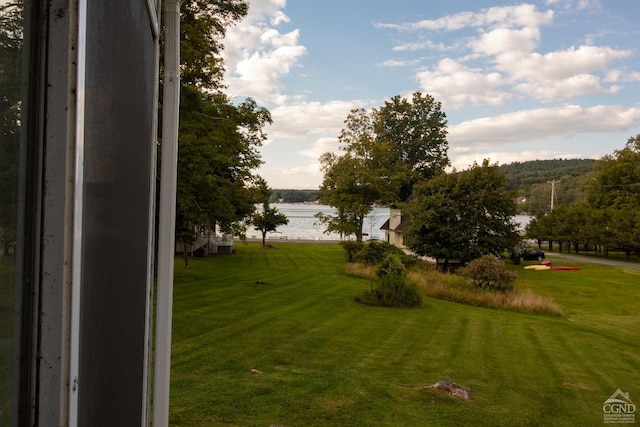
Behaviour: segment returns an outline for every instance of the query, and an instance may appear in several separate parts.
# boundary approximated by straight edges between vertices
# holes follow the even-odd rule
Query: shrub
[[[355,300],[363,304],[388,307],[415,307],[421,305],[422,301],[421,293],[419,289],[415,284],[407,282],[407,271],[399,256],[391,254],[386,256],[376,272],[380,279],[377,284],[356,297]]]
[[[357,254],[363,249],[364,245],[362,242],[353,241],[347,240],[349,241],[345,241],[339,242],[344,249],[346,253],[347,257],[347,262],[351,263],[355,261]]]
[[[404,253],[401,249],[387,242],[379,241],[374,241],[366,244],[362,248],[355,256],[355,260],[366,265],[378,265],[382,263],[388,255],[396,255],[404,266],[408,266],[415,262],[413,258]]]
[[[517,279],[517,274],[506,270],[504,261],[491,255],[486,255],[472,261],[465,267],[459,270],[459,274],[467,278],[471,279],[473,286],[480,289],[487,290],[505,292],[513,289],[513,284]]]

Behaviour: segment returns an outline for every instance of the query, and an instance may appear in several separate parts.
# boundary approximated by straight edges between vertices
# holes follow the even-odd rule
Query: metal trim
[[[79,377],[80,317],[80,302],[82,263],[83,216],[84,200],[83,190],[84,186],[85,108],[86,60],[87,30],[87,0],[78,0],[78,30],[77,53],[76,115],[75,140],[75,168],[74,191],[72,268],[71,299],[70,363],[69,374],[70,395],[69,400],[69,427],[77,427],[78,419],[78,400],[81,381]]]
[[[158,16],[159,6],[160,0],[146,0],[147,9],[149,16],[152,30],[155,38],[157,39],[159,36],[159,31],[160,25]]]

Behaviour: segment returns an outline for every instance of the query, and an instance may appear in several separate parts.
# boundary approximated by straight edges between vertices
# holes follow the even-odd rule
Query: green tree
[[[262,246],[266,248],[266,234],[272,231],[276,231],[277,227],[281,225],[285,225],[289,222],[285,214],[281,213],[275,207],[271,207],[269,203],[272,191],[268,186],[266,182],[263,178],[258,178],[256,188],[262,204],[262,210],[253,214],[251,222],[256,230],[259,230],[262,234]]]
[[[339,135],[340,147],[344,154],[325,153],[320,160],[324,177],[319,193],[319,201],[337,208],[337,215],[317,215],[327,227],[327,231],[356,236],[357,241],[362,241],[362,227],[365,216],[370,212],[374,203],[382,203],[393,206],[406,199],[411,193],[413,185],[421,179],[426,179],[441,173],[448,164],[445,115],[440,109],[440,103],[435,101],[433,97],[416,92],[410,101],[399,96],[394,97],[380,108],[369,111],[362,108],[352,110],[345,120],[345,126]]]
[[[587,191],[587,199],[593,208],[606,211],[608,219],[607,224],[607,249],[623,249],[628,259],[631,254],[640,252],[640,222],[638,216],[640,209],[640,134],[628,139],[624,148],[604,157],[595,163],[595,173],[591,184]]]
[[[228,27],[239,21],[248,13],[248,2],[239,0],[188,0],[181,3],[181,80],[176,225],[176,239],[185,244],[192,244],[199,233],[222,231],[235,234],[241,233],[244,220],[249,219],[255,210],[255,195],[251,189],[255,179],[253,171],[262,163],[258,149],[266,137],[262,129],[271,122],[270,113],[249,98],[240,103],[233,103],[222,93],[224,65],[220,54],[223,48],[222,40]]]
[[[595,174],[587,193],[589,202],[596,208],[612,207],[616,209],[640,209],[640,135],[629,138],[623,149],[614,151],[613,155],[607,155],[595,163]]]
[[[417,182],[429,179],[442,172],[449,163],[447,152],[448,148],[447,135],[447,122],[445,113],[441,109],[441,103],[435,100],[431,95],[414,92],[410,100],[396,95],[378,109],[373,111],[374,123],[374,130],[377,144],[383,144],[389,152],[384,160],[387,167],[391,169],[388,174],[394,177],[398,187],[391,202],[404,201],[411,195],[413,185]]]
[[[254,213],[256,200],[251,188],[255,178],[252,171],[262,163],[257,148],[266,137],[261,129],[271,121],[270,113],[249,99],[238,105],[229,104],[225,95],[204,93],[187,86],[184,91],[180,114],[176,226],[177,240],[190,245],[199,233],[220,231],[233,234],[238,225]]]
[[[180,5],[180,15],[181,35],[180,46],[181,68],[181,81],[184,86],[191,86],[212,91],[223,89],[224,64],[221,55],[224,46],[222,41],[226,33],[226,29],[243,19],[248,13],[249,5],[246,0],[183,0]]]
[[[505,187],[505,176],[496,165],[490,165],[486,159],[481,166],[475,164],[466,171],[438,175],[430,180],[421,182],[415,186],[413,195],[406,208],[409,218],[408,224],[404,232],[404,242],[414,253],[435,258],[440,268],[447,272],[450,260],[465,263],[486,254],[499,254],[503,251],[511,249],[519,242],[520,236],[514,217],[517,211],[513,193],[507,191]]]
[[[383,178],[376,173],[374,168],[369,168],[367,160],[347,154],[339,157],[331,153],[326,153],[321,159],[321,166],[325,175],[319,191],[319,200],[323,203],[335,207],[337,211],[336,215],[317,213],[316,217],[326,226],[326,232],[348,236],[353,234],[358,242],[362,242],[364,219],[371,210],[374,203],[380,199]]]

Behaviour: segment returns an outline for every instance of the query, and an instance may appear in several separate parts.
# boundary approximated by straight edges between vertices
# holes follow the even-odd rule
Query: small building
[[[406,249],[403,242],[403,233],[407,218],[406,215],[403,215],[400,209],[390,209],[390,218],[379,228],[385,231],[386,237],[386,241],[402,249]]]

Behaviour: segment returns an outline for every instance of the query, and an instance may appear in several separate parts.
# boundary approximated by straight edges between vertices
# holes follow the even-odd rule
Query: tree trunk
[[[187,248],[187,243],[184,241],[182,242],[183,246],[183,252],[184,262],[185,268],[189,269],[189,264]]]
[[[266,231],[263,230],[262,233],[262,246],[263,248],[266,247]]]
[[[357,223],[358,221],[358,226],[355,232],[356,236],[356,240],[358,243],[362,243],[363,237],[362,228],[364,221],[364,217],[359,217]]]

